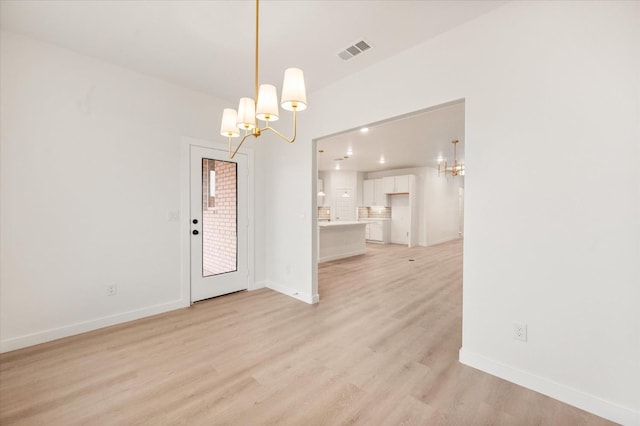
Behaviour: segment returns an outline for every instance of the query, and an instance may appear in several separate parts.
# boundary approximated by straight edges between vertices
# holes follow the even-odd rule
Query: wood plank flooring
[[[367,255],[320,264],[319,268],[320,304],[308,305],[267,289],[238,293],[203,302],[192,307],[0,355],[0,425],[163,425],[167,424],[212,425],[224,424],[255,425],[598,425],[611,423],[570,406],[460,364],[457,360],[461,341],[461,285],[462,245],[461,240],[426,248],[369,245]]]

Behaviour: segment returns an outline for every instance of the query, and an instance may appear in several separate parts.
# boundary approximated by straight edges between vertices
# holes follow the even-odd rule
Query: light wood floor
[[[601,418],[457,363],[461,339],[461,241],[425,248],[371,245],[364,256],[319,265],[321,303],[310,306],[270,290],[239,293],[200,303],[193,307],[0,355],[0,424],[59,425],[199,424],[384,425],[589,425],[610,424]]]

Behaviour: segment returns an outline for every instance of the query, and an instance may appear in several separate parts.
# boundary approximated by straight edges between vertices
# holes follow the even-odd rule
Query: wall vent
[[[359,40],[338,53],[339,57],[344,60],[348,60],[360,54],[365,51],[369,50],[371,48],[371,44],[364,40]]]

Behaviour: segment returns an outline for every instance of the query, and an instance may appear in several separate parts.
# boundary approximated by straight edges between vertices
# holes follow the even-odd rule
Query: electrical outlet
[[[106,295],[109,296],[113,296],[117,294],[117,284],[108,284],[106,290]]]
[[[527,326],[526,324],[518,323],[514,323],[513,330],[513,338],[517,340],[525,341],[526,343],[527,339]]]

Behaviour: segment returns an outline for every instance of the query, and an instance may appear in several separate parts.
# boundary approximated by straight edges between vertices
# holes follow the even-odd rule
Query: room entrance
[[[248,289],[247,234],[247,155],[239,153],[233,160],[229,160],[226,151],[196,146],[190,146],[190,176],[191,302],[193,302],[233,292]]]

